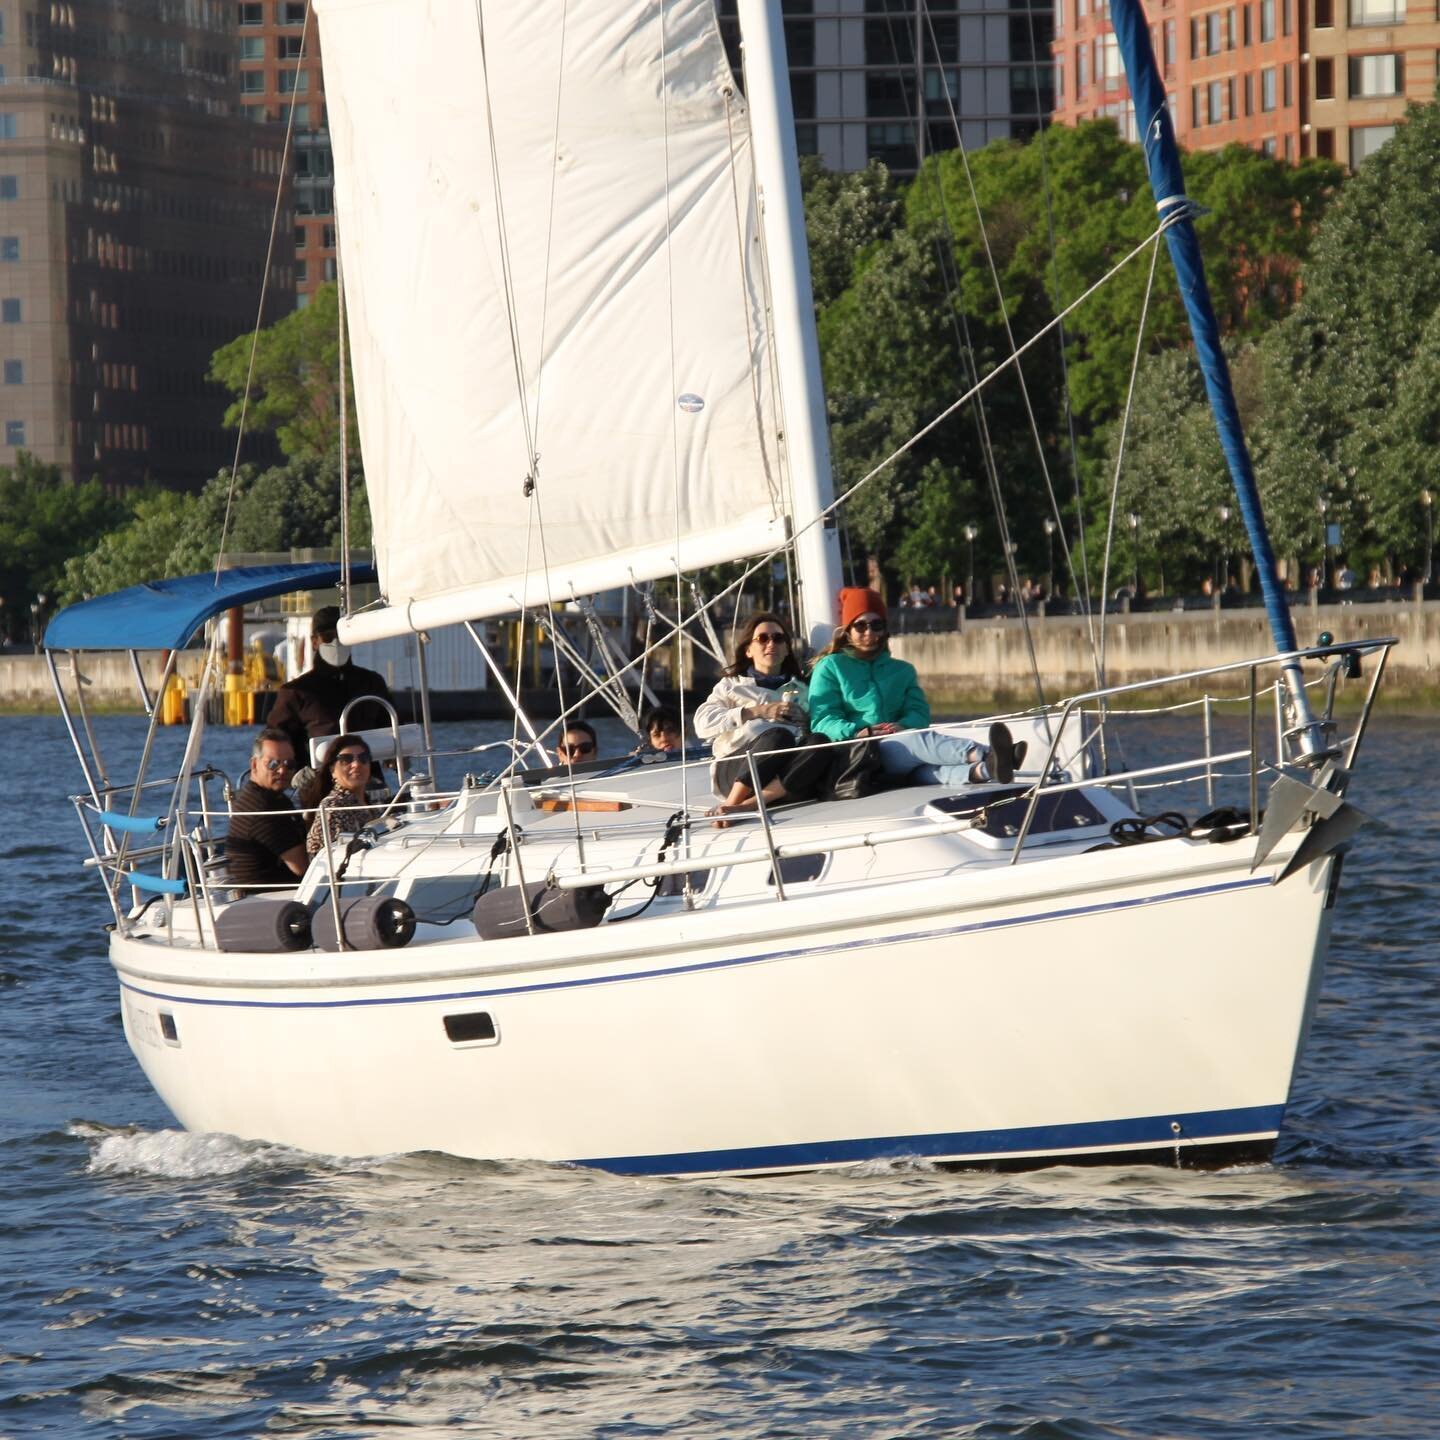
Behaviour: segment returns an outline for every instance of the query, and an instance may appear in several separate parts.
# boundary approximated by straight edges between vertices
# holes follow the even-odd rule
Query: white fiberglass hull
[[[734,916],[699,911],[565,935],[339,954],[236,956],[114,937],[127,1039],[158,1092],[184,1126],[353,1156],[429,1149],[476,1157],[574,1162],[629,1173],[676,1174],[801,1169],[901,1155],[983,1165],[1142,1154],[1183,1162],[1267,1153],[1278,1131],[1324,963],[1333,856],[1273,884],[1290,844],[1251,875],[1251,841],[1218,847],[1145,846],[908,885],[904,913],[885,913],[885,897],[872,888],[769,904],[748,934],[735,934]],[[446,1017],[469,1017],[469,1040],[447,1034]]]

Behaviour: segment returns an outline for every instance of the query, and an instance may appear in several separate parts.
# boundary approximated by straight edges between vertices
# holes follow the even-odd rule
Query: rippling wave
[[[1028,1440],[1428,1437],[1440,1432],[1440,1323],[1435,1302],[1440,1231],[1440,910],[1434,905],[1437,727],[1382,719],[1369,741],[1360,804],[1385,819],[1348,861],[1325,992],[1276,1163],[1200,1174],[1155,1168],[1058,1168],[1022,1174],[947,1173],[922,1162],[872,1162],[824,1174],[745,1181],[629,1179],[559,1165],[483,1163],[427,1153],[355,1161],[175,1129],[125,1049],[103,943],[104,908],[92,877],[80,873],[73,815],[44,788],[68,761],[57,721],[7,721],[30,760],[13,796],[34,829],[2,854],[17,895],[0,921],[0,1023],[9,1089],[0,1116],[0,1438],[100,1433],[139,1437],[756,1437],[1023,1437]],[[136,722],[102,716],[102,732],[139,746]]]

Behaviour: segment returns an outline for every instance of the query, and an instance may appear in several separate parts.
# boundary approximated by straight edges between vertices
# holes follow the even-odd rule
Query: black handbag
[[[833,800],[850,800],[867,796],[882,788],[884,773],[876,745],[870,739],[858,739],[836,748],[831,766],[822,790],[822,798]]]

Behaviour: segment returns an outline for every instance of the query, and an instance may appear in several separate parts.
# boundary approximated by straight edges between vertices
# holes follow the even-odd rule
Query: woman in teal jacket
[[[973,782],[1010,782],[1025,753],[1025,742],[1015,743],[1003,723],[990,727],[990,747],[958,737],[930,732],[930,710],[913,665],[889,654],[884,601],[876,591],[850,587],[841,592],[841,632],[834,645],[817,660],[809,682],[810,728],[834,741],[873,737],[883,769],[890,775],[907,777],[916,783],[958,786]]]

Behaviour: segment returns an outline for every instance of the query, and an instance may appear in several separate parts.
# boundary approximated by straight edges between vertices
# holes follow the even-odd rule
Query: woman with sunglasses
[[[830,758],[826,751],[791,753],[797,745],[822,744],[824,740],[807,732],[807,690],[786,623],[771,611],[759,611],[736,634],[733,662],[726,668],[706,701],[694,711],[694,729],[699,738],[711,741],[715,761],[711,775],[716,794],[723,798],[715,814],[756,808],[748,756],[752,754],[766,803],[811,798],[819,787]]]
[[[314,779],[301,796],[303,809],[315,810],[305,842],[308,856],[317,855],[327,840],[332,842],[341,834],[357,834],[380,813],[374,806],[384,804],[390,797],[387,789],[367,790],[373,765],[370,749],[361,736],[343,733],[332,741]]]
[[[889,654],[886,611],[882,597],[874,590],[858,587],[841,590],[841,627],[831,645],[817,660],[810,678],[811,727],[830,740],[873,739],[885,774],[917,783],[957,787],[968,783],[992,781],[1009,784],[1025,755],[1025,742],[1015,743],[1003,723],[990,727],[990,747],[958,737],[930,732],[930,710],[914,666]]]

